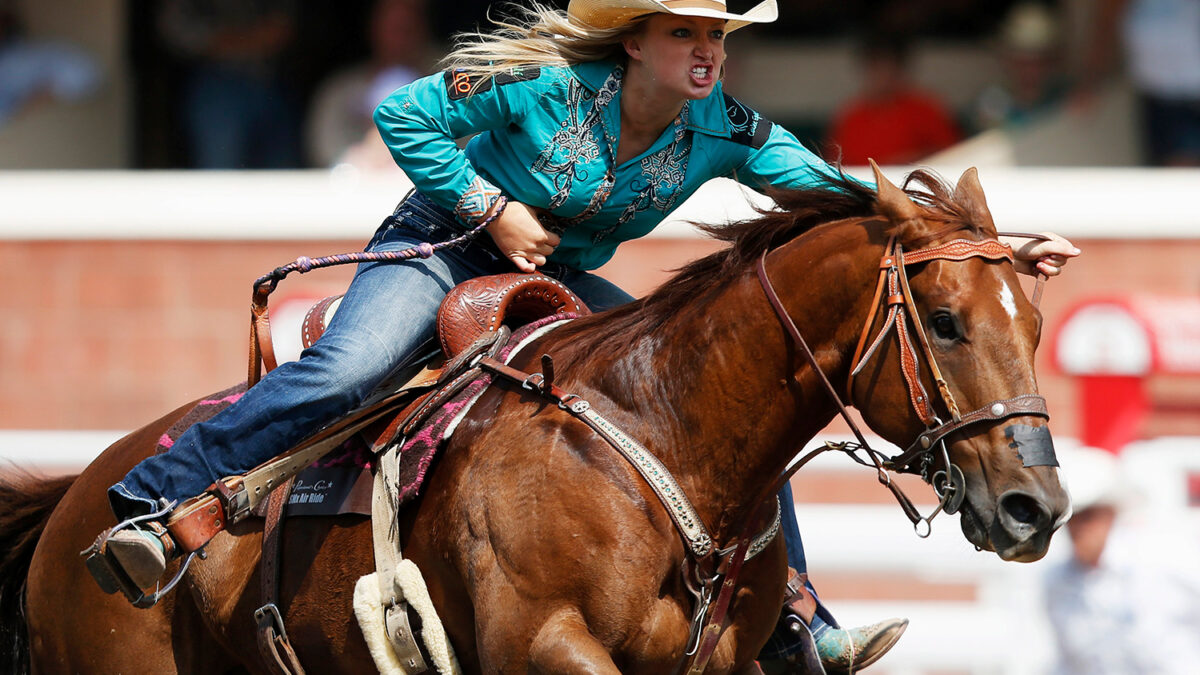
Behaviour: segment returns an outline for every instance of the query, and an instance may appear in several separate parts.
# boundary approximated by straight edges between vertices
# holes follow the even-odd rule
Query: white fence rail
[[[120,171],[0,172],[0,239],[360,239],[391,210],[412,185],[402,173],[366,174],[344,165],[331,171],[245,172]],[[1200,169],[1021,169],[984,167],[980,173],[994,217],[1002,229],[1039,231],[1050,229],[1074,238],[1200,238],[1200,211],[1192,207],[1191,198],[1200,188]],[[751,203],[766,204],[763,197],[727,179],[716,179],[687,201],[650,237],[695,237],[690,221],[718,222],[752,216]],[[948,179],[956,179],[963,166],[933,166]],[[894,167],[885,171],[893,181],[901,181],[908,168]],[[870,173],[858,166],[849,171],[866,180]]]

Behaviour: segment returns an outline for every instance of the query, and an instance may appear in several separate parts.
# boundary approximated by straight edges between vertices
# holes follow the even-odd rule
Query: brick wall
[[[362,240],[302,242],[188,241],[0,241],[0,309],[5,319],[0,329],[0,429],[133,429],[184,403],[245,378],[247,325],[250,285],[257,276],[297,256],[359,250]],[[1078,240],[1085,256],[1072,263],[1067,275],[1048,283],[1043,303],[1046,339],[1053,335],[1059,319],[1071,305],[1090,295],[1129,291],[1200,293],[1200,240]],[[712,241],[651,239],[629,243],[601,273],[636,294],[645,293],[666,278],[670,269],[714,249]],[[1044,394],[1050,399],[1056,432],[1067,435],[1078,435],[1073,382],[1055,373],[1048,359],[1051,351],[1045,341],[1039,353],[1039,380]],[[289,277],[273,297],[316,296],[340,292],[351,275],[349,267]],[[1176,433],[1197,416],[1187,414],[1155,421],[1155,434]]]

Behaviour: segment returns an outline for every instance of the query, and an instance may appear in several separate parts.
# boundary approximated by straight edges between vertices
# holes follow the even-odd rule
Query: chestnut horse
[[[656,455],[675,477],[719,545],[734,539],[755,494],[783,472],[793,454],[835,417],[837,406],[769,303],[754,266],[765,252],[765,271],[824,372],[875,432],[904,449],[927,428],[913,408],[896,346],[884,341],[851,380],[852,361],[866,322],[883,325],[885,312],[873,312],[873,299],[885,245],[894,236],[909,252],[956,239],[982,242],[998,236],[973,169],[952,189],[924,173],[913,175],[924,188],[902,191],[879,177],[879,193],[850,180],[832,180],[826,188],[776,194],[780,208],[754,220],[711,230],[731,246],[689,265],[651,296],[609,312],[584,317],[546,335],[512,361],[515,367],[536,370],[538,354],[554,355],[557,386],[577,394]],[[662,504],[639,474],[592,430],[558,407],[514,385],[499,383],[486,392],[449,442],[418,500],[403,515],[404,554],[421,568],[465,672],[668,673],[683,664],[694,602],[681,573],[688,552]],[[195,673],[266,672],[255,642],[261,522],[245,520],[213,540],[179,587],[150,610],[133,609],[121,595],[103,595],[78,556],[112,520],[104,491],[149,452],[186,406],[115,443],[74,480],[5,488],[0,504],[5,651],[14,663],[26,659],[37,673]],[[1024,297],[1010,260],[971,257],[914,264],[908,270],[916,314],[954,400],[966,411],[1037,392],[1033,368],[1041,315]],[[1026,467],[1005,428],[1046,430],[1044,416],[1022,415],[961,428],[947,438],[948,455],[931,455],[933,469],[949,458],[966,476],[960,523],[968,542],[1010,561],[1042,558],[1069,504],[1051,461]],[[354,580],[374,570],[370,524],[359,516],[288,520],[280,597],[291,641],[310,673],[370,673],[374,668],[351,612]],[[762,554],[746,563],[708,673],[758,672],[754,659],[779,617],[786,573],[783,542],[777,537]],[[939,391],[924,362],[918,376],[927,392]],[[950,419],[945,396],[932,396],[937,415]]]

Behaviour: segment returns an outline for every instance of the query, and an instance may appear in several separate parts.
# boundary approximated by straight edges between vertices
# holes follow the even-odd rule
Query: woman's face
[[[630,58],[630,69],[639,68],[661,94],[683,99],[703,99],[709,95],[718,80],[725,57],[724,43],[725,20],[657,13],[647,19],[639,32],[624,41],[625,48]]]
[[[1116,509],[1108,505],[1095,505],[1074,513],[1067,524],[1077,562],[1084,567],[1091,568],[1098,567],[1116,517]]]

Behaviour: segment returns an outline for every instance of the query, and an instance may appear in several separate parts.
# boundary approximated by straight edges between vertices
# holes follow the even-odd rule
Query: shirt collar
[[[707,99],[688,101],[688,129],[716,137],[730,138],[732,131],[725,105],[722,86],[719,81]],[[593,92],[598,92],[617,65],[613,60],[601,60],[581,63],[571,66],[572,71],[580,82]]]
[[[709,96],[701,100],[688,101],[689,109],[688,128],[692,130],[712,136],[723,138],[731,138],[732,129],[726,107],[722,84],[718,81]]]
[[[601,60],[579,63],[569,67],[579,81],[594,93],[599,91],[611,73],[619,65],[612,60]]]

